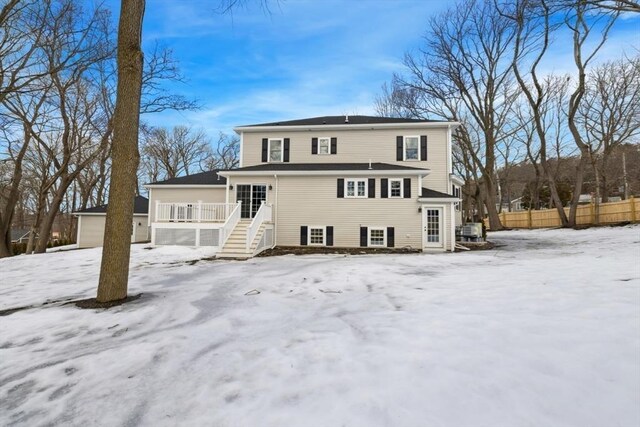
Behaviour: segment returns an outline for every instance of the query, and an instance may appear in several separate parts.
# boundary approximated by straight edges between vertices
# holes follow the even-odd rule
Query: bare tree
[[[141,48],[142,28],[145,5],[145,0],[121,1],[117,48],[118,73],[117,94],[115,112],[113,121],[114,129],[112,152],[112,165],[111,184],[106,219],[105,234],[97,296],[97,302],[108,302],[127,298],[127,292],[134,198],[136,190],[136,180],[139,161],[138,141],[139,123],[143,77],[143,53]]]
[[[497,230],[502,228],[496,207],[497,184],[496,179],[496,146],[511,136],[514,131],[509,115],[510,108],[517,98],[517,91],[513,90],[510,55],[509,54],[514,34],[508,20],[496,12],[492,2],[480,0],[465,0],[430,20],[425,46],[418,55],[405,54],[405,64],[409,70],[410,78],[397,77],[397,84],[405,89],[407,93],[415,92],[420,93],[412,98],[419,101],[415,107],[415,112],[435,116],[456,120],[465,119],[464,125],[479,130],[478,136],[483,150],[477,154],[472,147],[476,142],[465,137],[460,140],[467,145],[467,151],[480,173],[479,190],[487,212],[491,228]]]
[[[577,114],[576,120],[583,132],[583,138],[588,147],[590,163],[594,173],[595,184],[596,222],[599,217],[599,207],[600,201],[607,202],[609,194],[609,171],[608,164],[611,157],[616,148],[631,140],[640,133],[640,57],[607,62],[593,69],[587,79],[584,99]]]
[[[233,169],[238,167],[240,159],[239,153],[240,153],[239,137],[235,135],[230,136],[220,131],[216,146],[210,158],[206,159],[203,169],[206,170]]]
[[[568,109],[567,122],[570,131],[576,145],[580,151],[581,159],[576,171],[576,177],[570,207],[568,225],[576,226],[576,217],[579,200],[582,189],[585,167],[590,155],[589,146],[585,141],[579,127],[577,116],[586,91],[586,70],[606,41],[611,28],[619,14],[618,10],[612,13],[595,10],[584,0],[577,0],[573,6],[565,13],[565,24],[571,30],[573,38],[573,55],[578,74],[573,91],[570,96]],[[594,47],[588,47],[587,43],[595,40]]]
[[[203,131],[197,131],[185,126],[177,126],[170,130],[163,128],[154,128],[148,129],[143,133],[144,139],[141,148],[141,155],[143,159],[143,164],[148,164],[152,169],[152,175],[160,176],[164,179],[168,179],[183,175],[189,175],[195,171],[201,171],[201,165],[212,156],[211,145],[207,137]]]
[[[640,5],[637,1],[629,0],[587,0],[587,4],[595,7],[610,11],[636,13],[640,13]]]

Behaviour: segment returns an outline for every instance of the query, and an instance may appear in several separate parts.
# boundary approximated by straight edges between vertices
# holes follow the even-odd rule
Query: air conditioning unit
[[[462,226],[461,235],[463,241],[481,241],[483,236],[482,229],[482,223],[468,223]]]

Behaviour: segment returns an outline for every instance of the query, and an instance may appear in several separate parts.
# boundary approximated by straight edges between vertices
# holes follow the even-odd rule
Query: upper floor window
[[[345,192],[345,197],[354,198],[367,198],[367,179],[346,179],[345,182],[346,191]]]
[[[401,179],[390,179],[389,182],[390,190],[389,197],[392,198],[402,198],[403,196],[403,180]]]
[[[420,160],[420,136],[406,136],[404,139],[404,160]]]
[[[400,135],[396,137],[396,161],[427,161],[427,135],[413,136],[404,136]]]
[[[283,162],[283,139],[269,139],[269,162]]]
[[[322,138],[318,138],[318,154],[330,154],[330,147],[331,139],[327,137],[320,137]]]

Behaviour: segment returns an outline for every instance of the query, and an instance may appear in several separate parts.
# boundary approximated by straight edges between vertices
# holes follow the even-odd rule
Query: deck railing
[[[195,202],[173,203],[164,203],[156,202],[156,214],[155,221],[160,222],[225,222],[229,217],[237,205],[233,203],[209,203]]]
[[[235,206],[232,210],[229,216],[223,226],[221,227],[219,237],[220,240],[219,247],[223,248],[227,240],[233,231],[240,220],[241,216],[241,201],[239,201],[231,206]]]
[[[261,205],[247,229],[246,240],[246,249],[249,250],[253,241],[255,238],[263,222],[270,221],[272,220],[272,206],[262,201]]]

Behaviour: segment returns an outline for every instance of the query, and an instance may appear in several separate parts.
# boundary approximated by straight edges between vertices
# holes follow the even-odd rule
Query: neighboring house
[[[452,174],[451,133],[459,123],[363,116],[329,116],[283,122],[244,126],[233,129],[240,135],[240,169],[215,171],[147,184],[149,190],[151,241],[157,245],[211,246],[217,248],[219,257],[248,258],[267,248],[275,246],[308,246],[388,248],[415,248],[427,251],[454,251],[455,225],[460,223],[460,212],[456,212],[462,180]]]
[[[72,214],[78,217],[77,234],[77,247],[82,248],[103,246],[107,205],[103,205],[74,212]],[[149,202],[147,198],[140,196],[136,196],[134,204],[134,214],[132,224],[132,242],[143,242],[149,240],[148,223],[148,208]]]
[[[30,230],[25,228],[15,228],[10,230],[11,243],[27,243],[29,239]]]

